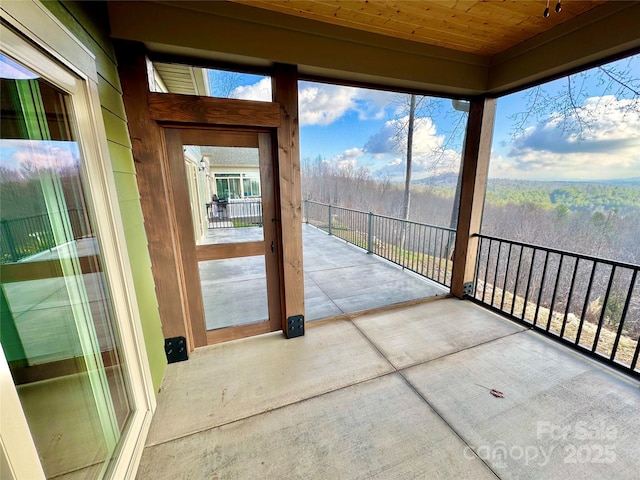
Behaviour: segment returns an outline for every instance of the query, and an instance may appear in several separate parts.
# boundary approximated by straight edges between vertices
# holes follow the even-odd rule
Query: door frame
[[[181,248],[180,252],[184,268],[185,297],[189,308],[189,321],[192,331],[201,332],[204,327],[207,345],[275,331],[282,330],[282,309],[281,240],[277,214],[279,210],[276,179],[277,167],[273,143],[274,132],[269,129],[252,129],[248,127],[225,128],[217,127],[194,127],[187,124],[163,125],[163,134],[168,162],[168,179],[172,189],[173,205]],[[261,188],[262,192],[263,240],[249,243],[198,246],[195,239],[183,151],[185,145],[234,147],[250,147],[259,148]],[[267,286],[268,316],[267,321],[206,331],[204,305],[198,263],[202,261],[264,254]]]
[[[163,137],[163,127],[170,125],[192,126],[249,127],[274,131],[277,172],[276,180],[279,208],[277,225],[280,232],[282,273],[280,291],[283,298],[281,316],[283,333],[288,337],[300,334],[300,328],[292,322],[304,316],[304,283],[302,249],[302,209],[299,146],[298,105],[298,74],[296,65],[274,64],[271,70],[273,102],[266,102],[154,92],[153,67],[145,45],[136,41],[116,40],[114,44],[135,162],[137,179],[148,242],[164,337],[186,336],[189,351],[208,344],[205,330],[191,327],[181,246],[175,213],[172,187],[167,173],[169,168]],[[193,60],[185,59],[182,63],[193,64]],[[202,65],[207,63],[201,59],[197,64]],[[180,62],[179,58],[173,58],[173,62]]]

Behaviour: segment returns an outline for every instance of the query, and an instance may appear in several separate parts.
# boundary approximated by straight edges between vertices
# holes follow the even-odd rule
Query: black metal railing
[[[455,230],[448,228],[410,221],[342,207],[306,200],[304,200],[304,216],[305,222],[364,249],[369,253],[377,255],[404,268],[448,287],[451,286],[452,261],[450,257],[455,241]]]
[[[479,243],[475,277],[471,298],[518,321],[628,373],[638,376],[638,365],[640,325],[640,266],[478,234]]]
[[[209,229],[226,228],[236,228],[254,226],[261,226],[263,222],[262,215],[262,204],[261,200],[235,200],[223,201],[219,200],[208,205]]]
[[[53,248],[56,244],[48,214],[42,214],[18,219],[0,220],[0,263],[10,263]],[[84,215],[84,209],[70,209],[68,213],[73,238],[67,240],[77,240],[91,235],[90,229]]]

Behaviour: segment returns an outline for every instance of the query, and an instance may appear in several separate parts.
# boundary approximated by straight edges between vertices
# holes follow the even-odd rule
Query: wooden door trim
[[[281,257],[282,245],[279,231],[280,227],[278,201],[278,191],[276,178],[277,164],[273,144],[272,135],[268,133],[258,133],[258,139],[260,160],[259,164],[261,188],[261,193],[268,187],[271,194],[267,199],[262,193],[263,230],[265,250],[265,268],[267,284],[267,297],[269,313],[269,319],[272,331],[281,330],[284,322],[282,315],[283,296],[284,292],[281,271],[282,255]],[[266,158],[268,162],[262,160]]]
[[[258,148],[259,144],[256,130],[251,130],[247,131],[241,130],[230,130],[228,129],[222,130],[214,128],[209,129],[193,128],[185,128],[179,125],[182,134],[183,144],[188,145],[210,146],[229,147],[239,147]]]
[[[197,262],[212,260],[217,260],[229,258],[256,256],[266,254],[265,240],[261,241],[206,245],[198,245],[195,249]]]
[[[178,254],[181,260],[178,270],[182,281],[180,282],[185,303],[185,310],[195,345],[206,345],[206,333],[204,309],[201,296],[199,270],[188,267],[196,262],[195,241],[186,172],[185,168],[181,132],[174,129],[163,129],[163,137],[168,163],[168,181],[172,195],[171,201],[179,242]]]
[[[273,129],[252,128],[248,126],[238,128],[230,127],[206,128],[174,124],[163,126],[167,141],[178,141],[181,145],[172,145],[171,150],[182,155],[182,146],[187,145],[210,146],[246,146],[259,149],[259,163],[261,190],[264,240],[248,242],[228,243],[209,245],[196,245],[191,224],[191,215],[186,210],[178,213],[178,202],[188,205],[186,181],[182,180],[183,186],[177,185],[178,195],[174,195],[174,207],[183,224],[180,230],[185,232],[182,248],[189,251],[183,258],[185,282],[189,284],[189,302],[197,302],[202,312],[202,318],[199,322],[198,329],[202,326],[207,344],[211,344],[252,335],[281,330],[284,322],[282,315],[283,296],[281,268],[281,243],[279,217],[277,175],[278,170],[276,152],[273,145],[275,134]],[[204,261],[246,257],[264,255],[269,317],[267,321],[234,327],[228,327],[212,331],[206,330],[202,288],[200,283],[198,263]],[[179,168],[175,160],[176,168],[169,172],[184,179],[184,160]],[[192,321],[197,322],[198,315],[193,315]],[[171,184],[178,180],[172,178]]]
[[[272,332],[273,331],[269,321],[262,321],[264,322],[255,323],[233,327],[228,327],[215,330],[210,330],[206,332],[207,344],[211,345],[244,338],[248,337]]]
[[[160,122],[170,122],[200,124],[239,126],[251,126],[276,128],[280,126],[280,106],[276,103],[234,99],[219,98],[163,93],[148,93],[148,99],[149,115],[151,119]]]

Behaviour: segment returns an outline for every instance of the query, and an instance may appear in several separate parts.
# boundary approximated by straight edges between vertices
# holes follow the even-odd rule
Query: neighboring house
[[[436,37],[412,41],[413,35],[385,35],[385,28],[364,30],[228,2],[84,2],[27,0],[1,3],[2,194],[21,210],[22,220],[40,218],[24,252],[3,237],[1,281],[0,432],[2,478],[135,478],[169,355],[233,338],[280,330],[288,334],[289,320],[304,315],[297,82],[300,77],[441,95],[470,100],[471,105],[464,157],[461,214],[458,226],[451,293],[462,298],[465,284],[472,280],[489,153],[496,97],[640,49],[640,4],[636,2],[581,2],[566,16],[543,20],[535,2],[511,2],[511,7],[478,23],[499,22],[477,38],[463,32],[448,34],[458,19],[425,17]],[[214,193],[221,197],[260,198],[265,219],[263,240],[245,244],[241,253],[227,249],[223,255],[265,255],[270,304],[268,321],[258,328],[242,326],[221,332],[205,330],[197,264],[221,257],[221,252],[195,246],[206,230],[207,204]],[[274,102],[255,102],[205,97],[208,86],[199,64],[267,73],[274,81]],[[214,147],[251,149],[258,152],[262,183],[255,183],[255,155],[229,160]],[[477,2],[477,8],[491,8],[492,2]]]
[[[211,187],[213,192],[222,200],[241,199],[259,199],[260,193],[259,158],[257,149],[237,147],[203,147],[202,152],[209,162],[212,179]]]

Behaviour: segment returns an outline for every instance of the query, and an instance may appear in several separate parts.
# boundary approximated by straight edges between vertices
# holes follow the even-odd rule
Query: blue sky
[[[521,92],[498,99],[494,132],[490,177],[541,180],[581,180],[640,177],[640,98],[632,99],[629,91],[620,90],[617,83],[596,69],[573,77],[571,85],[577,102],[577,114],[588,120],[590,128],[579,132],[571,126],[577,125],[575,111],[565,111],[561,102],[553,102],[553,108],[542,108],[537,114],[531,113],[518,130],[512,116],[529,110],[527,97],[536,92]],[[404,173],[403,145],[394,139],[398,127],[406,118],[407,110],[400,108],[398,94],[374,90],[306,82],[300,82],[299,91],[301,130],[301,159],[318,157],[340,168],[366,167],[374,177],[402,181]],[[414,145],[414,179],[457,170],[461,151],[460,113],[454,110],[449,99],[432,99],[418,112]],[[236,74],[230,97],[270,100],[270,79],[262,77]],[[635,89],[640,89],[640,54],[607,66],[627,73],[636,80]],[[567,79],[561,79],[545,85],[535,103],[540,107],[544,107],[544,96],[555,96],[567,90]]]

